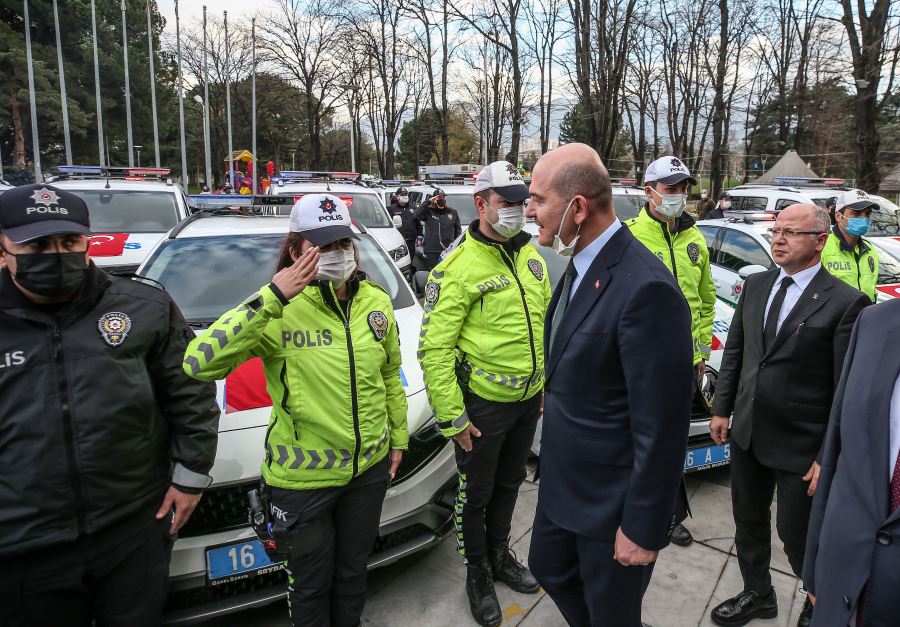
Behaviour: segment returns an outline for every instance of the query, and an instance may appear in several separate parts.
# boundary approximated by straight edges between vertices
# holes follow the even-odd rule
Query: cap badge
[[[51,205],[58,204],[58,195],[54,191],[47,188],[43,188],[34,192],[31,197],[35,202],[35,206],[39,205],[43,205],[47,207]]]
[[[126,314],[119,312],[110,312],[103,315],[98,321],[98,329],[106,343],[113,347],[120,345],[126,338],[131,329],[132,325],[131,319]]]
[[[329,198],[324,198],[320,204],[320,208],[323,213],[327,213],[332,214],[336,211],[336,207],[334,202]]]
[[[381,341],[387,333],[389,324],[388,319],[384,313],[380,311],[372,311],[368,316],[368,323],[377,341]]]
[[[528,263],[528,267],[533,274],[537,280],[542,281],[544,276],[544,272],[543,267],[540,262],[536,259],[529,259],[527,263]]]
[[[687,245],[687,253],[691,263],[696,264],[699,258],[700,254],[700,249],[697,243],[692,242]]]
[[[861,199],[868,199],[868,197],[867,193],[863,190],[859,189],[856,193],[857,193],[857,197]]]

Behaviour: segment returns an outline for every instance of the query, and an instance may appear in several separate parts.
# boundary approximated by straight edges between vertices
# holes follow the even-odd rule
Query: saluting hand
[[[302,253],[292,265],[284,268],[274,275],[272,282],[282,293],[286,299],[290,300],[302,292],[309,283],[315,279],[317,272],[317,265],[319,258],[319,247],[313,247]]]

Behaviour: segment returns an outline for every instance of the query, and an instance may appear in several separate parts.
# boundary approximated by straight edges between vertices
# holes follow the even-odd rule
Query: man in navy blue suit
[[[680,490],[692,401],[693,361],[690,312],[675,280],[667,268],[616,219],[608,173],[594,149],[582,144],[569,144],[545,154],[534,167],[527,212],[539,226],[539,243],[572,258],[549,306],[545,334],[545,391],[539,496],[529,560],[530,569],[571,625],[640,627],[641,602],[659,551],[668,544],[668,532]]]
[[[831,411],[818,485],[812,506],[803,571],[804,585],[816,602],[812,622],[813,627],[844,627],[855,617],[857,627],[900,625],[900,420],[900,298],[865,309],[856,322]]]

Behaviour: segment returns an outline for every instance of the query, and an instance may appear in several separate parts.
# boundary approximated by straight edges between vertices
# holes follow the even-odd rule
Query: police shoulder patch
[[[371,311],[368,316],[368,323],[377,341],[381,341],[385,336],[387,334],[389,323],[387,316],[382,311]]]
[[[440,290],[440,284],[430,280],[426,285],[424,292],[425,300],[425,311],[428,312],[432,311],[434,307],[438,302]]]
[[[873,257],[869,255],[868,262],[870,272],[874,272],[875,268],[875,261]]]
[[[121,312],[109,312],[101,316],[98,322],[98,329],[105,342],[113,347],[120,345],[126,338],[132,327],[131,319],[125,314]]]
[[[533,274],[537,279],[537,280],[542,281],[544,276],[544,270],[539,260],[533,258],[528,260],[528,267]]]
[[[691,262],[695,264],[699,261],[700,251],[699,245],[695,242],[690,242],[687,247],[687,253],[689,258]]]

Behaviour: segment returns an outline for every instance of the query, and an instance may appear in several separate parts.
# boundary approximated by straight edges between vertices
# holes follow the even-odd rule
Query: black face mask
[[[87,269],[87,262],[84,251],[71,253],[49,253],[19,254],[15,255],[17,267],[14,278],[21,287],[35,294],[50,297],[64,296],[73,293],[81,284],[84,279]]]
[[[442,199],[439,199],[435,201],[435,207],[439,209],[445,209],[446,207],[446,201]]]

